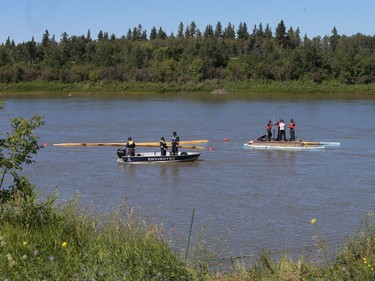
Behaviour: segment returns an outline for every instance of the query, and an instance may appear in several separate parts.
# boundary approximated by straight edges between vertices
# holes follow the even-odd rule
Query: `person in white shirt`
[[[285,130],[286,124],[285,124],[283,119],[282,119],[278,122],[279,130],[279,137],[278,139],[279,141],[283,139],[285,142],[286,140],[286,135]]]

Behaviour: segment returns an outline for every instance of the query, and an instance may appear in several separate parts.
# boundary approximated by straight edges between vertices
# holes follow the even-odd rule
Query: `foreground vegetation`
[[[131,209],[124,206],[111,214],[99,215],[82,208],[79,201],[73,200],[57,207],[46,210],[48,204],[36,212],[32,204],[14,200],[1,207],[0,236],[0,280],[208,280],[212,281],[247,280],[329,280],[374,280],[375,252],[375,226],[370,216],[366,218],[352,238],[348,239],[333,258],[327,258],[321,251],[315,259],[302,257],[296,260],[286,254],[276,260],[267,252],[260,253],[255,263],[246,265],[239,262],[230,272],[209,272],[210,260],[190,260],[185,264],[180,253],[174,252],[164,239],[161,226],[150,225],[141,220]],[[37,216],[38,212],[43,212],[43,217]]]
[[[207,280],[211,281],[248,280],[356,280],[375,280],[375,223],[370,213],[365,217],[355,233],[345,241],[343,245],[334,252],[328,251],[319,227],[314,238],[316,247],[309,256],[296,259],[286,253],[277,259],[271,253],[261,252],[252,264],[238,263],[228,271],[212,272],[210,255],[206,255],[204,247],[200,247],[197,240],[193,245],[195,254],[187,257],[188,248],[184,254],[176,250],[171,243],[167,243],[162,226],[146,222],[131,208],[123,204],[109,214],[99,214],[81,205],[78,197],[67,202],[57,203],[57,196],[51,196],[43,200],[38,199],[34,186],[24,177],[20,175],[23,165],[33,164],[32,155],[43,147],[38,145],[38,140],[33,131],[44,124],[42,116],[35,116],[30,119],[18,118],[11,120],[12,132],[0,136],[0,280],[173,280]],[[311,219],[314,227],[318,225],[317,220]]]
[[[9,280],[193,280],[194,276],[191,271],[172,251],[160,236],[162,232],[158,227],[144,224],[140,221],[136,222],[136,217],[130,208],[126,214],[126,207],[120,210],[125,211],[103,216],[99,219],[82,210],[79,204],[71,202],[52,210],[41,220],[41,218],[36,219],[28,208],[34,208],[19,201],[9,203],[3,206],[0,233],[0,280]]]

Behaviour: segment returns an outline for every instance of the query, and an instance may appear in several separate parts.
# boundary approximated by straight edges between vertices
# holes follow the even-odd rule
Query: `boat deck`
[[[269,141],[265,140],[252,140],[254,141],[250,141],[244,145],[245,148],[264,149],[269,149],[290,150],[318,150],[323,149],[326,147],[324,145],[316,144],[308,144],[300,140],[292,141],[285,141],[283,140],[279,141],[273,140]]]

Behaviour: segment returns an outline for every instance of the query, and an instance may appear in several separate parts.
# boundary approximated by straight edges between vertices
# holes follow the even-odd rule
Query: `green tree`
[[[283,20],[281,20],[277,27],[275,31],[275,37],[277,45],[284,47],[286,46],[286,38],[287,40],[286,28]]]
[[[42,41],[42,45],[43,47],[47,47],[48,46],[50,42],[50,38],[49,37],[50,35],[48,31],[49,30],[45,30],[45,33],[43,34]]]
[[[162,28],[161,26],[158,31],[157,36],[159,39],[165,39],[167,38],[167,34],[166,33]]]
[[[217,22],[214,33],[215,37],[219,38],[223,37],[222,25],[220,21],[218,22]]]
[[[244,23],[240,22],[239,27],[237,33],[237,37],[240,39],[248,39],[249,35],[248,30],[246,23]]]
[[[150,32],[150,40],[154,40],[157,39],[157,30],[155,26],[153,26]]]
[[[337,48],[340,40],[340,36],[338,34],[336,27],[334,27],[332,31],[332,35],[330,37],[330,45],[331,51],[335,52]]]
[[[13,199],[13,196],[16,192],[23,191],[24,186],[28,186],[27,179],[19,176],[18,171],[22,170],[24,164],[30,164],[36,161],[32,160],[32,154],[37,154],[37,151],[44,147],[38,144],[38,137],[34,135],[34,130],[45,124],[41,116],[33,116],[30,120],[23,118],[15,118],[10,120],[12,131],[11,133],[6,133],[5,138],[1,132],[0,135],[0,191],[1,197],[0,195],[1,204]],[[8,184],[7,181],[11,176],[13,179],[13,184]],[[0,102],[0,110],[3,110],[3,104]]]
[[[181,21],[178,27],[178,30],[177,37],[182,38],[180,37],[184,37],[184,26],[182,22]]]
[[[91,36],[91,32],[90,29],[88,29],[86,39],[87,42],[91,42],[92,40]]]
[[[229,22],[227,26],[224,30],[223,35],[224,38],[229,39],[230,39],[234,40],[236,35],[235,28],[234,30],[234,25],[233,25]]]
[[[190,70],[191,75],[195,80],[196,81],[201,81],[201,80],[203,77],[204,65],[204,61],[198,58],[195,58],[191,63],[189,67],[189,72]]]
[[[195,22],[193,21],[192,21],[189,27],[189,32],[190,32],[189,36],[191,37],[195,37],[197,34],[198,30]]]
[[[212,38],[214,35],[213,27],[210,25],[208,25],[205,30],[203,36],[203,37],[208,38]]]

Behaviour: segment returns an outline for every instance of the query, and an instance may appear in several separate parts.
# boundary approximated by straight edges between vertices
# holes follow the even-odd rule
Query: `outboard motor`
[[[117,154],[119,158],[123,158],[121,157],[126,156],[126,149],[119,148],[117,151]]]

